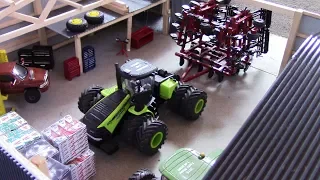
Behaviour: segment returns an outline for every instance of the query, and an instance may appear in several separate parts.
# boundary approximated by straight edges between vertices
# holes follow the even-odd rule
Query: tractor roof
[[[149,76],[158,69],[157,67],[146,61],[141,59],[132,59],[127,62],[120,67],[121,72],[121,76],[128,79],[142,79]]]

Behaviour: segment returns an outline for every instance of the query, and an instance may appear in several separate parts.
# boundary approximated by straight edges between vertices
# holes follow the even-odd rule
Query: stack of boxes
[[[94,157],[94,153],[90,150],[86,133],[86,126],[79,121],[74,119],[69,115],[66,116],[42,131],[42,133],[46,140],[59,150],[60,162],[64,163],[70,167],[73,180],[83,180],[88,179],[95,174]]]
[[[0,138],[7,141],[8,143],[12,145],[23,155],[28,159],[36,155],[40,155],[41,156],[46,157],[50,176],[51,180],[71,180],[71,175],[70,168],[57,161],[60,159],[58,150],[51,145],[45,140],[43,139],[42,135],[31,126],[19,115],[15,112],[11,111],[0,117]]]

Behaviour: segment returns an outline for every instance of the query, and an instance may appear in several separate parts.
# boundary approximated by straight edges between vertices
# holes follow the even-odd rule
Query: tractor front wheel
[[[98,86],[94,86],[87,89],[83,92],[82,92],[80,97],[79,98],[78,103],[78,107],[81,112],[85,114],[92,106],[91,102],[92,102],[103,89],[102,87]]]
[[[207,95],[205,92],[192,87],[193,88],[189,88],[185,94],[181,105],[181,112],[183,112],[183,114],[182,114],[186,119],[191,120],[195,120],[199,118],[204,109],[206,105],[207,99]]]
[[[124,141],[129,144],[131,145],[135,144],[136,137],[136,133],[140,126],[144,124],[143,123],[147,121],[148,117],[147,115],[143,115],[139,116],[130,115],[127,119],[124,120],[123,125],[121,129],[121,135]]]
[[[151,180],[156,179],[156,177],[150,170],[146,169],[141,169],[139,170],[132,175],[129,179],[130,180]]]
[[[155,155],[164,143],[167,137],[168,131],[168,129],[165,123],[159,120],[156,120],[152,118],[148,118],[146,122],[144,122],[142,126],[138,129],[136,136],[136,144],[139,150],[143,153],[147,155]]]

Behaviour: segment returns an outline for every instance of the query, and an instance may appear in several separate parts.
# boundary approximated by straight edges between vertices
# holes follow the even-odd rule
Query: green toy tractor
[[[83,92],[80,97],[78,103],[79,110],[85,114],[82,121],[87,127],[88,138],[90,142],[104,150],[110,155],[118,149],[118,142],[119,138],[136,147],[145,154],[152,155],[158,152],[166,139],[168,129],[165,123],[159,120],[158,109],[159,105],[168,102],[168,106],[174,111],[182,115],[187,119],[192,120],[198,119],[206,105],[207,97],[206,93],[195,88],[189,85],[184,85],[179,82],[179,76],[160,70],[149,62],[139,59],[129,60],[120,67],[116,63],[116,75],[117,85],[113,87],[105,89],[99,86],[95,86],[88,89]]]
[[[170,157],[164,161],[160,163],[160,167],[159,169],[162,175],[160,179],[163,180],[185,180],[183,179],[192,180],[201,180],[205,176],[208,171],[213,165],[216,160],[222,152],[222,150],[217,150],[207,155],[198,152],[192,149],[187,148],[183,148],[178,150]],[[128,180],[155,180],[159,179],[148,169],[140,169],[131,176]]]

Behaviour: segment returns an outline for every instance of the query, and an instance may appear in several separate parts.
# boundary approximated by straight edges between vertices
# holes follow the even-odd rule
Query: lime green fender
[[[154,118],[154,113],[148,109],[149,108],[145,105],[143,109],[139,112],[135,111],[135,106],[131,106],[128,110],[131,114],[133,114],[137,116],[139,116],[146,113],[150,113]]]
[[[167,100],[171,99],[172,95],[178,84],[178,82],[170,78],[164,81],[160,84],[160,97],[165,100]]]

